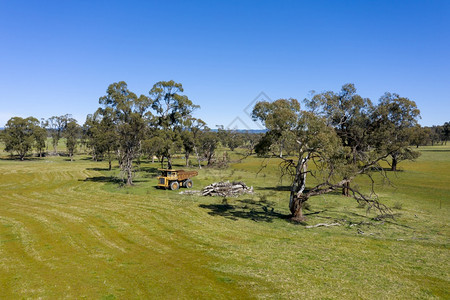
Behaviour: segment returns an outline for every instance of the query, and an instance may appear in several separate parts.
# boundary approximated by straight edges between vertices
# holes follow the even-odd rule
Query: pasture
[[[272,161],[257,175],[264,160],[252,157],[223,170],[203,168],[194,179],[194,190],[220,180],[241,180],[254,187],[255,194],[228,199],[182,195],[175,191],[155,189],[158,164],[143,160],[136,174],[135,186],[129,188],[121,186],[117,179],[117,162],[113,171],[107,171],[107,162],[92,162],[88,156],[78,155],[72,163],[65,157],[31,158],[23,162],[12,160],[3,152],[0,162],[0,299],[35,298],[115,299],[158,298],[202,298],[206,299],[241,298],[332,299],[449,298],[450,282],[449,270],[450,162],[450,146],[421,147],[422,156],[415,162],[402,162],[399,166],[401,171],[390,175],[393,185],[377,184],[376,188],[381,200],[392,208],[395,219],[378,217],[375,211],[368,212],[352,199],[336,194],[312,198],[306,214],[308,224],[294,224],[284,218],[288,213],[288,180],[279,181],[276,160]],[[342,226],[308,228],[304,225],[339,222]],[[365,186],[369,183],[361,179],[357,184]]]

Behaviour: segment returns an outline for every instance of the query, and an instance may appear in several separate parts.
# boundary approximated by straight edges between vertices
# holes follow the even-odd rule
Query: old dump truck
[[[158,188],[165,188],[163,189],[169,188],[172,190],[177,190],[181,186],[188,188],[193,188],[193,182],[191,178],[198,175],[198,171],[171,170],[173,169],[159,169],[160,172],[161,170],[161,174],[158,178]]]

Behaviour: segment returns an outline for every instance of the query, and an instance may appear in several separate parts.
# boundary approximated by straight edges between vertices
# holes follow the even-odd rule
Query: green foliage
[[[157,114],[155,122],[158,126],[167,129],[172,129],[183,126],[184,121],[190,117],[192,112],[200,106],[194,105],[190,99],[185,95],[179,94],[185,91],[184,90],[181,83],[177,83],[172,80],[168,81],[161,81],[156,83],[149,92],[150,96],[153,100],[152,105],[152,109],[156,111]]]
[[[111,163],[114,156],[119,147],[118,142],[118,133],[115,121],[114,111],[110,106],[105,108],[100,108],[92,115],[87,116],[83,129],[87,144],[92,150],[94,160],[101,160],[105,158],[109,161],[109,169],[111,169]]]
[[[117,137],[117,143],[119,146],[119,163],[127,179],[127,185],[132,185],[133,165],[133,159],[138,155],[141,140],[144,138],[145,126],[144,115],[150,107],[152,101],[147,97],[142,95],[138,98],[133,92],[129,91],[126,83],[122,80],[121,82],[110,84],[107,90],[107,94],[99,99],[99,103],[104,105],[107,117],[111,115]]]
[[[217,148],[219,142],[219,138],[217,134],[217,133],[210,131],[203,131],[199,139],[200,146],[200,150],[203,155],[205,160],[207,161],[207,165],[210,166],[214,163],[215,159],[215,152]]]
[[[350,182],[359,176],[366,175],[372,178],[373,170],[382,170],[380,163],[390,155],[393,160],[392,167],[394,171],[399,160],[418,158],[418,154],[409,148],[412,130],[415,126],[420,113],[414,102],[395,94],[386,93],[375,107],[371,101],[358,95],[353,84],[345,84],[339,93],[330,91],[312,95],[311,99],[304,99],[309,111],[302,111],[296,99],[281,99],[271,103],[263,101],[256,104],[253,111],[253,118],[261,121],[269,130],[261,140],[256,148],[258,153],[275,153],[274,147],[280,149],[279,157],[283,159],[283,173],[292,176],[290,207],[293,219],[303,221],[302,206],[310,197],[333,192],[339,188],[343,188],[343,194],[349,196],[351,192],[356,199],[380,210],[386,212],[388,208],[369,196],[362,193],[355,187],[350,187]],[[312,172],[308,169],[311,162],[316,170],[311,174],[320,179],[317,185],[305,192],[306,175]],[[283,148],[294,154],[294,159],[283,158]]]
[[[46,125],[50,126],[50,130],[51,134],[53,147],[54,149],[54,153],[56,153],[58,144],[63,135],[63,133],[67,125],[67,123],[75,121],[76,120],[72,118],[70,114],[65,114],[67,115],[57,116],[53,116],[47,120]]]
[[[24,157],[31,151],[36,139],[36,137],[40,138],[42,133],[39,126],[39,122],[36,118],[30,117],[24,119],[20,117],[14,117],[9,119],[2,134],[2,139],[5,145],[5,151],[11,153],[12,156],[15,152],[21,160],[24,160]]]
[[[47,136],[47,129],[46,131],[45,127],[35,126],[34,131],[35,143],[35,147],[38,151],[40,157],[42,157],[42,153],[43,153],[46,146]]]
[[[163,138],[164,144],[161,148],[163,152],[162,156],[168,158],[168,167],[171,168],[172,162],[172,155],[178,148],[184,144],[188,157],[191,150],[189,147],[193,144],[188,141],[187,136],[182,137],[182,133],[189,124],[193,124],[191,113],[200,106],[194,104],[186,95],[181,94],[184,90],[181,83],[177,83],[172,80],[156,82],[149,93],[152,100],[151,108],[157,113],[150,119],[150,123],[156,130],[150,131],[156,136]]]
[[[65,129],[64,134],[66,138],[66,145],[68,152],[68,153],[70,157],[72,161],[73,159],[74,151],[75,151],[81,132],[81,127],[78,125],[76,121],[69,121],[66,125]]]
[[[257,153],[268,152],[269,150],[274,154],[279,150],[279,156],[283,157],[283,150],[291,151],[295,151],[296,146],[293,131],[295,131],[299,120],[300,106],[299,102],[295,99],[280,99],[273,102],[264,101],[256,103],[252,113],[252,118],[255,120],[260,120],[266,127],[269,131],[268,132],[261,142],[261,145],[257,147],[258,149]]]
[[[386,93],[380,98],[380,102],[376,108],[373,117],[376,121],[374,130],[373,138],[377,139],[379,147],[383,147],[389,153],[392,158],[392,162],[391,166],[393,171],[396,171],[397,165],[401,160],[411,160],[416,158],[421,154],[408,148],[414,142],[414,129],[417,125],[417,121],[420,116],[420,112],[417,108],[415,102],[403,97],[401,97],[397,94]]]

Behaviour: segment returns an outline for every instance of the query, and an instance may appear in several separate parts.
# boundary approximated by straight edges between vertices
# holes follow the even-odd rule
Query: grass
[[[450,146],[421,147],[422,155],[416,162],[402,162],[399,166],[402,171],[390,175],[395,186],[377,185],[381,200],[393,208],[396,219],[376,219],[376,214],[358,206],[354,200],[336,194],[310,199],[310,211],[306,211],[309,224],[340,222],[343,226],[308,228],[286,221],[288,196],[284,182],[278,181],[276,161],[266,161],[267,166],[256,176],[263,160],[252,157],[225,170],[202,169],[194,180],[194,190],[219,180],[241,180],[254,187],[256,194],[227,199],[181,195],[173,191],[154,189],[157,165],[143,160],[136,175],[136,185],[130,188],[121,186],[115,178],[119,173],[116,166],[111,172],[106,170],[107,162],[93,162],[80,154],[73,163],[68,162],[66,157],[50,157],[22,162],[6,159],[0,160],[0,299],[33,298],[71,298],[110,299],[147,298],[342,298],[449,298],[449,268]],[[366,185],[367,181],[361,180],[357,184]]]

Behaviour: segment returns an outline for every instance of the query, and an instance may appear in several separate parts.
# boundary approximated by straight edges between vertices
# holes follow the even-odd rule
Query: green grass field
[[[65,157],[49,157],[41,159],[29,159],[23,162],[12,160],[4,153],[0,163],[0,299],[32,298],[117,299],[168,298],[213,298],[372,299],[450,298],[449,228],[450,204],[450,146],[421,147],[422,155],[416,162],[402,162],[398,167],[402,170],[390,176],[394,186],[378,185],[377,190],[382,201],[394,209],[395,219],[376,219],[376,212],[368,212],[353,200],[334,194],[310,199],[310,210],[306,211],[308,225],[338,222],[343,226],[307,228],[302,224],[293,224],[283,217],[288,214],[287,180],[279,182],[275,159],[256,177],[256,171],[261,168],[262,159],[250,158],[225,170],[202,169],[194,180],[194,190],[220,180],[241,180],[254,187],[256,194],[227,199],[182,195],[176,192],[154,189],[157,164],[143,161],[136,175],[134,187],[126,188],[117,183],[118,170],[106,171],[107,162],[92,162],[88,156],[78,155],[72,163]],[[368,182],[361,180],[356,183],[364,187]]]

